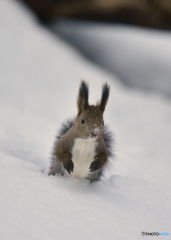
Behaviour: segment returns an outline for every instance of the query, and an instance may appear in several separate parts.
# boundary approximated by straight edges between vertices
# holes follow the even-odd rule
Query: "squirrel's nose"
[[[98,135],[98,131],[99,131],[97,127],[95,128],[91,131],[92,137],[96,137]]]
[[[97,135],[97,133],[92,133],[94,132],[91,133],[92,137],[96,137]]]

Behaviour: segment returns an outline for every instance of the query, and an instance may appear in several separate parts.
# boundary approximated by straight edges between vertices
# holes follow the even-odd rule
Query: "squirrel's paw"
[[[91,164],[89,170],[90,168],[90,172],[96,171],[97,170],[101,168],[102,166],[102,165],[99,160],[100,159],[95,159]]]
[[[63,164],[64,168],[66,169],[69,174],[71,174],[72,171],[73,173],[74,165],[74,164],[72,160],[70,160],[64,163]]]

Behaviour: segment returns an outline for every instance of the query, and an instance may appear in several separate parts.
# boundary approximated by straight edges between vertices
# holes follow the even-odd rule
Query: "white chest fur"
[[[88,177],[90,170],[89,168],[91,164],[94,160],[94,157],[96,153],[95,150],[96,150],[97,142],[93,140],[85,140],[81,138],[76,138],[75,141],[72,151],[72,160],[74,164],[74,169],[72,174],[70,175],[73,176],[81,178],[84,178]]]

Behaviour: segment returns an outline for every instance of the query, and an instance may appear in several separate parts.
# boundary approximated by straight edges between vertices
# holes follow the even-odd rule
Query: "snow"
[[[102,24],[89,23],[65,20],[56,21],[51,24],[51,28],[63,38],[67,40],[75,46],[89,59],[118,76],[122,82],[129,86],[147,90],[152,90],[166,95],[171,96],[171,82],[170,78],[171,74],[171,33],[169,32],[153,30],[149,30],[141,28],[125,26],[122,25]]]
[[[0,17],[0,108],[1,115],[0,120],[0,239],[4,240],[15,239],[19,240],[88,239],[132,239],[142,239],[141,232],[170,232],[171,206],[171,185],[170,162],[171,150],[170,146],[171,138],[171,115],[170,100],[156,93],[130,89],[122,85],[117,77],[86,60],[79,52],[38,24],[33,15],[18,2],[7,0],[1,0]],[[91,184],[87,181],[74,178],[68,178],[49,176],[47,174],[51,152],[57,130],[62,122],[76,114],[76,99],[81,78],[89,82],[90,90],[90,104],[96,103],[100,99],[102,83],[107,82],[111,88],[111,92],[104,116],[105,124],[109,124],[110,128],[115,134],[115,158],[112,158],[101,182]],[[166,52],[166,59],[170,59],[169,46]]]

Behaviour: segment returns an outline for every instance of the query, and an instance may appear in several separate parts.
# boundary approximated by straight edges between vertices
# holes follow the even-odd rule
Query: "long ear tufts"
[[[82,81],[80,86],[79,91],[77,102],[78,110],[78,116],[87,108],[88,108],[89,105],[88,100],[88,95],[89,93],[88,88],[88,84],[84,81]]]
[[[108,99],[110,90],[110,88],[107,84],[106,82],[103,86],[102,91],[102,95],[100,105],[100,109],[102,113],[103,113],[107,104]]]

